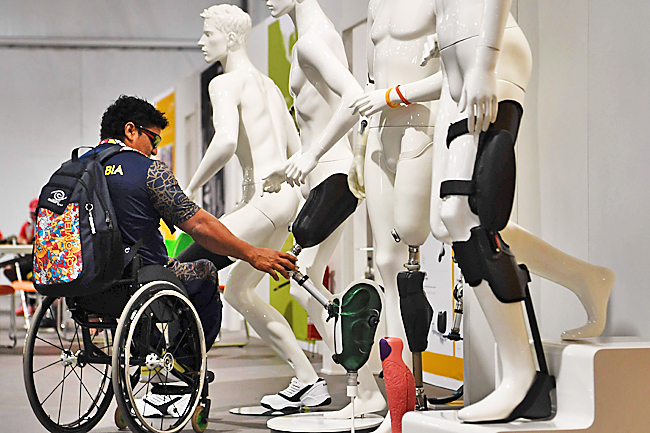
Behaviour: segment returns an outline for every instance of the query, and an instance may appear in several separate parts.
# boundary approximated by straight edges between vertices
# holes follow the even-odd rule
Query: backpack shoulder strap
[[[104,165],[108,160],[117,154],[121,152],[122,148],[118,145],[113,145],[100,152],[98,156],[100,164]]]

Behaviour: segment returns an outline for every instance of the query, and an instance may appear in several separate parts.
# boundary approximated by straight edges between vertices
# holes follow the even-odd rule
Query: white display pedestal
[[[581,432],[597,433],[628,432],[650,432],[650,342],[642,342],[632,338],[616,337],[593,339],[579,343],[543,342],[550,371],[557,379],[557,413],[553,419],[546,421],[518,421],[507,424],[464,424],[456,418],[456,411],[408,412],[403,419],[403,431],[423,433],[490,433],[513,432]]]

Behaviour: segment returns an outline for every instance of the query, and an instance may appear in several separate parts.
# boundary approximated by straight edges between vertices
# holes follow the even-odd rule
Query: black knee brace
[[[497,120],[491,124],[488,130],[480,134],[474,169],[471,180],[448,180],[441,183],[440,198],[452,195],[468,195],[470,209],[479,216],[481,226],[493,231],[500,231],[505,227],[510,216],[514,199],[516,172],[514,145],[519,125],[519,121],[523,112],[521,107],[516,101],[501,101],[499,105]],[[455,138],[468,133],[467,126],[467,119],[450,125],[447,140],[448,147]]]
[[[337,173],[332,175],[311,190],[307,199],[291,228],[293,234],[297,244],[304,248],[315,246],[322,242],[348,218],[355,210],[358,204],[358,200],[349,190],[346,174]]]
[[[528,272],[524,265],[518,266],[514,256],[499,234],[495,232],[491,232],[479,226],[472,229],[470,239],[464,242],[453,242],[454,256],[462,272],[466,282],[473,287],[478,286],[483,279],[487,281],[498,300],[504,303],[520,302],[526,298],[525,291],[527,284],[530,280]]]

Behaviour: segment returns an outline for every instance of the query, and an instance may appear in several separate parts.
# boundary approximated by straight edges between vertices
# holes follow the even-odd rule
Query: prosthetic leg
[[[507,328],[501,331],[500,321],[506,326],[519,323],[517,308],[499,308],[499,304],[513,305],[524,301],[533,340],[539,368],[526,395],[510,413],[496,420],[490,410],[472,410],[470,406],[459,413],[459,418],[471,422],[508,422],[517,418],[539,419],[551,417],[550,391],[555,387],[555,379],[549,375],[538,328],[528,287],[529,275],[526,265],[518,265],[508,246],[499,233],[506,225],[510,216],[514,195],[516,173],[515,164],[514,145],[523,109],[515,101],[501,101],[499,105],[498,117],[488,130],[480,134],[474,168],[471,180],[446,180],[441,185],[440,197],[457,196],[467,196],[471,211],[479,217],[480,225],[471,229],[469,240],[453,242],[455,257],[467,283],[475,289],[491,326],[499,347],[505,361],[504,368],[517,368],[506,364],[520,356],[527,357],[522,351],[527,351],[527,338],[519,338],[517,344],[503,340]],[[448,147],[454,139],[468,133],[466,120],[450,125],[447,141]],[[500,309],[504,312],[503,317],[498,316]],[[489,287],[495,299],[487,292]],[[525,328],[513,332],[525,332]]]
[[[291,272],[291,278],[311,294],[327,311],[328,319],[335,318],[333,360],[347,370],[347,394],[352,400],[352,431],[354,431],[354,399],[357,394],[357,372],[369,359],[382,305],[382,301],[379,286],[369,280],[357,282],[347,289],[341,300],[335,298],[330,300],[310,281],[308,276],[299,271]],[[358,204],[357,198],[349,191],[346,174],[334,174],[312,189],[301,211],[291,227],[296,242],[290,252],[298,257],[303,248],[309,248],[322,242],[334,232],[355,210]]]
[[[424,292],[424,278],[426,274],[420,270],[419,255],[419,246],[409,246],[409,260],[404,266],[408,269],[397,274],[397,280],[402,318],[408,343],[413,359],[413,373],[416,387],[415,410],[427,410],[427,399],[424,392],[422,362],[422,352],[426,350],[428,343],[428,337],[430,326],[433,316],[433,311]],[[395,239],[399,240],[396,231],[392,231]]]

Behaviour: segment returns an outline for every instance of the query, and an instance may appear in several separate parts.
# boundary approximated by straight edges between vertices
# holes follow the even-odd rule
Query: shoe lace
[[[288,396],[292,396],[294,395],[301,390],[304,386],[304,385],[299,382],[296,378],[292,378],[290,385],[284,390],[283,389],[282,393]]]

